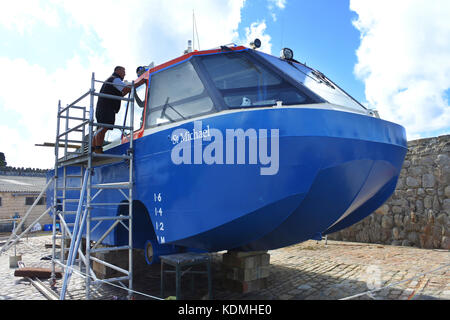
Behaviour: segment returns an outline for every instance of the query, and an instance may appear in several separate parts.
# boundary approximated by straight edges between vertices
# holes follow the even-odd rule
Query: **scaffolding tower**
[[[70,280],[77,254],[80,271],[84,269],[85,273],[86,300],[91,298],[91,286],[100,282],[105,283],[117,282],[128,291],[128,298],[131,299],[133,290],[133,245],[132,241],[133,225],[133,143],[134,103],[135,87],[133,82],[128,96],[122,97],[96,92],[94,84],[107,82],[96,80],[93,72],[90,90],[70,104],[64,107],[58,102],[55,154],[53,202],[52,210],[53,214],[52,261],[52,279],[55,280],[55,269],[56,265],[62,266],[64,273],[62,286],[59,299],[64,300]],[[94,122],[94,97],[100,97],[119,100],[127,102],[127,113],[130,117],[128,125],[125,117],[123,125],[111,125]],[[128,133],[129,147],[125,154],[96,153],[92,151],[92,139],[95,127],[121,130],[123,139]],[[96,166],[124,161],[128,164],[128,181],[108,183],[93,184],[92,175]],[[119,250],[128,250],[128,270],[94,256],[97,253],[105,253]],[[120,246],[100,246],[103,240],[121,224],[128,232],[128,245]],[[92,215],[92,210],[101,205],[117,207],[122,206],[129,206],[127,215],[105,216]],[[116,201],[105,203],[98,203],[92,202],[103,190],[117,189],[126,201]],[[93,261],[119,272],[123,276],[99,280],[93,270]],[[93,232],[99,225],[106,221],[113,224],[99,238],[93,239]],[[67,210],[68,203],[77,204],[77,210]],[[58,258],[56,240],[61,239]],[[89,97],[88,107],[80,105]],[[79,167],[79,172],[74,174],[72,167]],[[85,251],[81,245],[83,236],[85,240]],[[59,222],[60,234],[55,233]],[[74,180],[79,182],[79,186],[73,186]],[[79,197],[74,198],[73,193],[79,193]],[[64,150],[60,156],[60,149]]]

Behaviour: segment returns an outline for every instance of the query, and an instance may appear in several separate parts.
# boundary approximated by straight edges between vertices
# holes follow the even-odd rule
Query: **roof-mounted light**
[[[293,60],[294,55],[292,50],[288,48],[283,48],[280,53],[280,58],[282,59],[289,60]]]
[[[257,38],[252,42],[251,41],[250,46],[253,48],[251,49],[256,49],[261,47],[261,41]]]

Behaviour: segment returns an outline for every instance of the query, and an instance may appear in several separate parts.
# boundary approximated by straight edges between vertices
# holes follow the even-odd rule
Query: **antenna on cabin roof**
[[[195,51],[195,37],[196,35],[198,47],[197,50],[200,50],[200,44],[199,40],[198,31],[196,23],[194,8],[193,11],[193,48]],[[194,33],[195,31],[195,35]]]
[[[198,31],[196,23],[195,14],[194,10],[193,9],[192,24],[192,40],[188,40],[188,46],[186,50],[184,50],[184,54],[191,53],[189,52],[196,51],[195,46],[195,40],[197,40],[197,50],[200,50],[200,44],[199,40]]]

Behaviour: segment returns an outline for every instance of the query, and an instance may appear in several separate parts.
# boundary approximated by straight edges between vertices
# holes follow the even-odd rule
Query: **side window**
[[[147,85],[145,82],[144,84],[143,84],[136,88],[135,94],[134,113],[134,122],[133,127],[135,131],[141,128],[142,127],[143,119],[143,114],[145,105],[145,101]]]
[[[171,68],[152,75],[150,82],[149,101],[146,119],[146,127],[152,127],[167,123],[179,121],[201,115],[209,113],[213,110],[213,103],[191,63],[187,61]]]
[[[134,113],[133,121],[133,125],[134,131],[139,130],[142,126],[146,91],[147,87],[147,83],[142,83],[139,87],[135,88]],[[121,107],[119,111],[116,115],[115,125],[123,126],[124,124],[128,125],[130,118],[131,107],[130,106],[127,112],[127,103],[122,101]],[[108,130],[106,135],[105,140],[111,142],[120,139],[122,136],[122,131],[123,130],[119,129]],[[127,119],[126,123],[124,122],[125,116]],[[124,133],[128,134],[128,130]]]

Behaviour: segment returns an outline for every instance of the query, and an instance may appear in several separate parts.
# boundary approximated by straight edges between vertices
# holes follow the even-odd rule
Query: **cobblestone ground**
[[[234,293],[224,289],[223,283],[224,279],[221,269],[221,253],[213,254],[213,276],[214,298],[218,300],[252,300],[256,299],[267,300],[335,300],[353,296],[374,289],[388,287],[368,295],[357,296],[352,299],[413,300],[450,299],[450,251],[368,244],[333,241],[324,242],[308,241],[304,243],[281,249],[269,251],[270,257],[270,272],[267,289],[243,294]],[[9,255],[14,255],[14,247],[0,257],[0,300],[45,300],[46,298],[24,278],[14,277],[14,269],[9,267]],[[22,254],[22,261],[29,267],[51,267],[51,262],[42,258],[51,254],[51,248],[45,248],[45,244],[51,244],[51,236],[46,235],[21,240],[16,249],[18,254]],[[140,293],[135,293],[134,298],[141,300],[160,296],[160,265],[153,265],[135,273],[134,290]],[[127,294],[125,290],[105,284],[93,287],[91,299],[96,300],[126,299]],[[194,283],[195,290],[191,291],[192,280],[186,278],[182,284],[185,299],[202,299],[206,293],[206,277],[198,275]],[[74,273],[65,299],[85,300],[84,280],[78,273]],[[169,275],[166,281],[166,295],[174,295],[175,279]],[[63,281],[58,279],[54,291],[58,294]],[[47,279],[43,283],[50,287]]]

